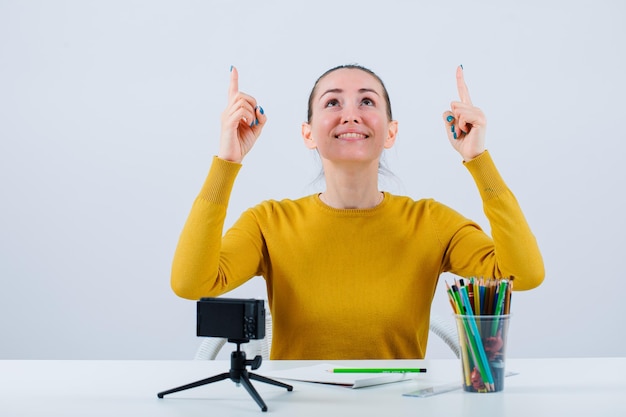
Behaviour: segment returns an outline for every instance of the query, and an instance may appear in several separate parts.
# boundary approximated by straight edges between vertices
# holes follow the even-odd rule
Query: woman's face
[[[311,121],[302,125],[302,133],[306,146],[312,149],[317,149],[322,159],[337,162],[376,162],[376,166],[383,149],[392,147],[397,133],[397,122],[389,120],[382,85],[373,75],[359,69],[343,68],[329,73],[318,82],[311,105],[312,113]]]

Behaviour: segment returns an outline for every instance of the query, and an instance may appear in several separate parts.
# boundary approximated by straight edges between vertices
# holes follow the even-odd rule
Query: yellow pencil
[[[473,294],[474,294],[473,298],[474,304],[474,311],[476,315],[480,315],[481,310],[480,309],[480,286],[478,282],[478,280],[474,280],[472,277]]]
[[[459,338],[461,352],[463,357],[462,360],[464,379],[465,377],[465,386],[468,387],[472,386],[471,382],[470,359],[469,361],[468,347],[466,343],[466,339],[461,334]],[[462,332],[459,328],[458,330]]]

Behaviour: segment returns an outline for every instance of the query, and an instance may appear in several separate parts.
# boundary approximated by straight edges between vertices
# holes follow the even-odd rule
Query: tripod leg
[[[263,376],[252,373],[248,373],[250,379],[251,379],[266,383],[285,388],[289,391],[293,391],[293,386],[274,380]]]
[[[218,375],[191,383],[161,392],[157,394],[158,398],[163,398],[163,396],[168,394],[177,392],[197,387],[229,378],[231,374],[227,373],[218,374]]]
[[[267,407],[260,395],[253,386],[250,381],[250,380],[246,374],[240,374],[240,382],[261,408],[263,412],[267,411]]]

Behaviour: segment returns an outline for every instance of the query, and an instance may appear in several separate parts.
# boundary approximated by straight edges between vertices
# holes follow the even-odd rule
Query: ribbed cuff
[[[229,200],[234,183],[238,173],[242,166],[241,164],[224,160],[214,156],[210,170],[198,197],[213,203],[218,204],[227,205]]]

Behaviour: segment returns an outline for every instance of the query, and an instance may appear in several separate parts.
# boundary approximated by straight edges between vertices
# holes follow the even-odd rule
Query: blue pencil
[[[480,334],[477,327],[471,308],[465,310],[468,317],[469,326],[472,334],[467,336],[473,338],[478,352],[478,362],[483,365],[478,369],[482,368],[482,378],[487,380],[485,384],[488,390],[493,391],[495,388],[494,382],[490,367],[486,355]],[[466,288],[462,287],[459,291],[461,295],[463,303],[469,307],[470,304]]]

